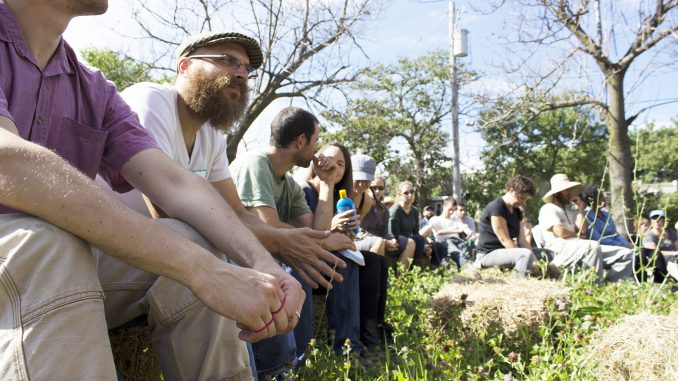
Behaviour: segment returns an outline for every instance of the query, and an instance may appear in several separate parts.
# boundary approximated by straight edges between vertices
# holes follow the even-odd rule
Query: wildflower
[[[509,353],[507,357],[508,357],[509,362],[515,362],[519,356],[514,352],[513,351]]]
[[[504,376],[504,381],[514,381],[514,377],[509,373]]]

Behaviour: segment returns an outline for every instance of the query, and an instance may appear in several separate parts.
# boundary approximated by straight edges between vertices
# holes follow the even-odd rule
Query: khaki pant
[[[251,373],[245,344],[237,338],[235,323],[209,310],[197,300],[189,290],[176,282],[141,271],[92,249],[88,243],[42,220],[23,214],[0,215],[0,380],[117,380],[108,337],[107,330],[142,314],[147,314],[152,334],[153,349],[159,361],[165,380],[250,380]],[[175,220],[164,220],[164,224],[202,245],[208,245],[204,239],[187,225]]]
[[[571,267],[575,269],[580,267],[596,269],[595,270],[600,280],[604,279],[608,281],[615,282],[627,279],[633,277],[633,251],[627,248],[614,246],[601,245],[596,241],[574,238],[567,239],[555,238],[546,243],[546,247],[554,252],[554,258],[552,263],[560,267]]]

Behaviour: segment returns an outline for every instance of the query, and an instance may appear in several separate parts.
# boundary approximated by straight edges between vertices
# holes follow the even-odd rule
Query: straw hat
[[[551,189],[543,196],[543,200],[548,203],[551,203],[554,195],[560,192],[574,187],[577,194],[582,192],[584,187],[581,183],[569,180],[568,176],[565,174],[556,174],[550,179]]]

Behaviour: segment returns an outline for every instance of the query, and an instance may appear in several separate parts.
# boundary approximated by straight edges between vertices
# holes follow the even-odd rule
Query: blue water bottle
[[[340,189],[339,192],[340,200],[338,201],[336,206],[338,215],[349,210],[355,210],[356,208],[354,203],[351,199],[347,197],[347,193],[345,189]],[[356,263],[361,266],[365,266],[365,260],[361,252],[357,250],[341,249],[343,250],[339,250],[340,254]],[[360,228],[358,224],[352,231],[356,234],[360,234]],[[355,211],[353,215],[356,215]]]
[[[347,193],[345,189],[340,189],[339,194],[340,200],[336,203],[337,214],[343,213],[349,210],[355,210],[356,208],[354,203],[351,199],[347,197]],[[360,228],[361,227],[357,226],[353,229],[353,233],[357,234],[360,232]],[[356,214],[354,211],[354,217]]]

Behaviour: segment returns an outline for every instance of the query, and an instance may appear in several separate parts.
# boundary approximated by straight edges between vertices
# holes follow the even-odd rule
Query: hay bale
[[[457,324],[473,331],[489,327],[493,327],[508,337],[513,337],[519,332],[537,336],[539,326],[545,324],[549,317],[549,305],[558,299],[568,301],[568,290],[561,282],[523,278],[518,278],[511,274],[505,274],[498,270],[489,269],[481,271],[470,269],[454,277],[451,284],[446,285],[434,296],[430,305],[432,313],[431,322],[435,328],[449,327]]]
[[[592,342],[590,357],[593,372],[599,380],[635,380],[656,381],[678,380],[678,321],[675,316],[662,316],[646,312],[641,314],[628,316],[606,331],[597,335]]]
[[[157,361],[150,347],[150,328],[146,326],[133,326],[135,327],[117,328],[109,330],[109,336],[116,368],[119,373],[125,381],[149,381],[162,380],[161,372]]]

